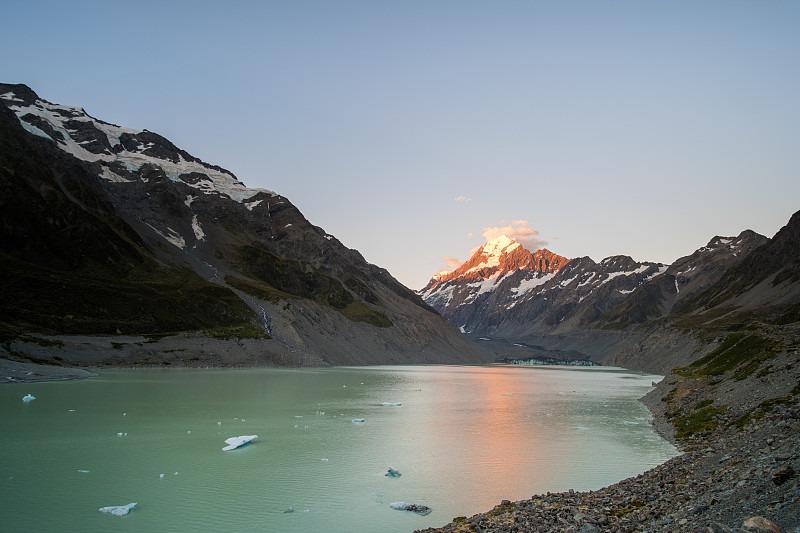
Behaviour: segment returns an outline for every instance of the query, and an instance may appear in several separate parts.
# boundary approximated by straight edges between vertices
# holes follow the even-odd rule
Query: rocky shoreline
[[[427,528],[416,533],[461,533],[564,532],[587,533],[614,532],[698,532],[721,533],[745,531],[800,532],[800,399],[798,393],[798,357],[795,351],[773,359],[771,369],[743,380],[720,378],[713,382],[669,375],[643,400],[653,413],[655,429],[678,446],[682,454],[642,474],[596,491],[548,493],[517,502],[503,501],[492,510],[469,517],[457,517],[441,528]],[[697,413],[700,405],[714,407],[714,416],[704,429],[676,440],[673,420],[686,413]]]
[[[701,448],[687,452],[643,474],[596,491],[537,494],[530,499],[514,503],[505,501],[490,511],[469,518],[461,517],[441,528],[420,530],[426,533],[507,532],[550,532],[554,531],[592,533],[603,531],[624,532],[672,531],[679,532],[691,531],[720,533],[740,530],[747,519],[757,516],[764,517],[784,531],[800,531],[800,489],[795,471],[798,462],[800,426],[800,406],[782,406],[741,432],[728,431]]]

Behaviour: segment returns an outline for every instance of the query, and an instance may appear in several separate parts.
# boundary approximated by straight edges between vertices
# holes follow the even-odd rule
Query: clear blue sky
[[[380,1],[287,1],[275,2],[66,1],[5,0],[0,35],[0,82],[29,84],[46,101],[83,107],[93,116],[115,124],[158,132],[195,156],[233,171],[247,186],[268,188],[288,197],[308,218],[416,290],[451,260],[463,260],[501,226],[529,236],[528,247],[542,246],[567,257],[589,256],[597,261],[615,254],[668,263],[704,245],[715,235],[735,235],[748,228],[771,237],[800,206],[800,2],[790,1]]]

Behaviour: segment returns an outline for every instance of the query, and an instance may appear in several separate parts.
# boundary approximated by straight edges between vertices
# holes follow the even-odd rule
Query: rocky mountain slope
[[[562,268],[569,263],[568,259],[552,253],[546,249],[531,253],[518,243],[504,235],[480,247],[468,261],[453,271],[438,273],[419,294],[427,302],[465,331],[472,332],[486,320],[483,311],[501,305],[500,301],[508,301],[511,306],[532,289],[547,282]]]
[[[593,323],[639,286],[662,274],[668,267],[655,263],[639,263],[626,256],[611,257],[597,263],[587,257],[568,260],[545,249],[532,253],[507,237],[502,237],[481,247],[469,261],[451,273],[436,277],[420,293],[423,299],[450,319],[464,331],[473,335],[509,338],[520,338],[533,334],[560,334]],[[518,257],[524,257],[527,261],[519,261]],[[493,266],[480,268],[485,263]]]
[[[269,190],[249,189],[228,170],[201,161],[155,133],[121,127],[93,118],[82,109],[48,103],[24,85],[0,84],[0,256],[3,267],[0,331],[6,351],[19,357],[118,364],[134,362],[186,364],[180,350],[194,351],[197,364],[349,364],[405,362],[476,362],[482,358],[458,333],[456,329],[390,275],[309,222],[289,200]],[[115,343],[117,357],[109,359],[96,341],[80,342],[78,335],[128,336]],[[196,340],[199,330],[210,345]]]
[[[770,240],[748,229],[735,237],[714,237],[707,245],[669,265],[647,262],[637,262],[626,256],[609,257],[597,263],[588,257],[552,262],[556,267],[547,272],[518,268],[510,261],[493,260],[498,265],[482,283],[464,277],[475,257],[452,273],[438,275],[420,293],[423,299],[473,337],[481,340],[484,348],[496,359],[550,358],[630,365],[634,367],[655,372],[664,372],[688,362],[699,345],[695,337],[676,335],[667,341],[661,320],[689,312],[692,301],[747,258],[755,250]],[[650,344],[672,347],[674,354],[670,360],[655,355],[630,360],[627,354]],[[678,330],[668,329],[670,335]]]

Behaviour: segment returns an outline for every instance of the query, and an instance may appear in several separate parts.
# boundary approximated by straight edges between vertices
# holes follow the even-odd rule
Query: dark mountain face
[[[229,334],[262,339],[265,351],[280,343],[282,350],[312,352],[321,362],[347,362],[476,361],[480,358],[449,324],[386,271],[366,262],[358,252],[347,248],[321,228],[311,225],[288,199],[268,190],[249,189],[227,170],[201,161],[153,132],[128,129],[94,119],[81,109],[47,103],[24,85],[0,84],[0,259],[6,273],[0,283],[3,337],[8,338],[24,333],[165,335],[179,332],[223,329]],[[357,352],[370,351],[368,358]]]
[[[723,309],[732,315],[745,316],[779,325],[796,323],[800,318],[800,215],[798,211],[775,236],[754,249],[740,261],[733,265],[708,289],[690,298],[675,311],[681,317],[720,315]]]
[[[623,327],[633,324],[641,324],[665,316],[714,284],[731,268],[737,265],[758,247],[766,243],[769,239],[750,230],[746,230],[736,237],[714,237],[709,243],[692,254],[678,259],[660,276],[643,285],[611,310],[603,319],[604,325],[608,326]]]

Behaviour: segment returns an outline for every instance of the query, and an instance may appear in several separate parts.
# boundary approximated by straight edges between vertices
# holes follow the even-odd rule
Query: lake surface
[[[408,366],[311,369],[113,370],[86,381],[0,385],[0,516],[3,531],[160,531],[405,532],[444,525],[454,517],[487,511],[503,499],[518,500],[549,491],[594,490],[640,473],[676,455],[676,450],[652,431],[649,412],[638,400],[659,377],[619,369],[497,366]],[[427,517],[389,508],[396,501],[424,504],[433,510]],[[228,437],[257,434],[259,438],[234,451],[221,451]],[[99,507],[138,503],[128,516],[118,517],[98,512]],[[384,475],[391,466],[403,474],[397,479]],[[25,404],[21,398],[29,392],[37,398]]]

